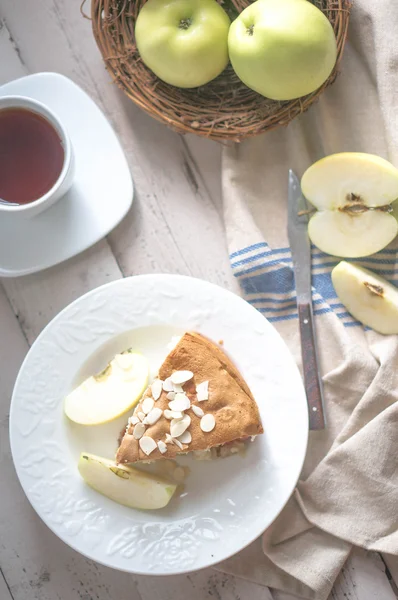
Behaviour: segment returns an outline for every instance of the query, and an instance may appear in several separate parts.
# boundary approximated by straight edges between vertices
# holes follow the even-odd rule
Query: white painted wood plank
[[[142,577],[135,577],[137,587],[142,598],[146,600],[153,600],[157,598],[161,600],[206,600],[273,600],[271,594],[267,588],[209,569],[183,576],[177,576],[164,578]]]
[[[61,309],[83,294],[100,285],[121,278],[121,272],[107,242],[103,240],[82,254],[62,264],[33,275],[11,279],[6,278],[2,280],[4,288],[29,342],[31,344],[43,328]]]
[[[189,152],[198,169],[208,193],[212,200],[221,218],[222,218],[222,197],[221,174],[221,158],[222,146],[220,143],[211,141],[192,134],[189,134],[183,137],[183,142],[189,150]]]
[[[5,23],[0,21],[0,39],[1,57],[0,80],[0,85],[18,77],[26,75],[27,71],[18,54],[16,46],[10,35]]]
[[[398,599],[398,557],[388,554],[382,554],[382,558],[385,562],[389,572],[389,576],[391,577],[390,583]]]
[[[13,600],[5,580],[2,573],[0,568],[0,599],[3,600]]]
[[[356,549],[343,569],[341,574],[338,579],[330,596],[330,600],[366,600],[397,600],[386,575],[384,566],[379,555],[375,553],[369,553],[359,549]]]

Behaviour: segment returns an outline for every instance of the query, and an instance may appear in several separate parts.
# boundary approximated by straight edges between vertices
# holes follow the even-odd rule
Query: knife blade
[[[295,280],[303,367],[304,381],[309,411],[309,426],[311,430],[320,430],[325,428],[323,393],[316,342],[312,302],[311,277],[311,247],[308,232],[308,205],[301,191],[300,182],[293,171],[289,169],[288,204],[288,237],[291,250]]]

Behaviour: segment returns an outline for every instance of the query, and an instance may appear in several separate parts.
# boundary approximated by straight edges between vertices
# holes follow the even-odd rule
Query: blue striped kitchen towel
[[[236,556],[218,566],[220,570],[311,600],[328,600],[335,579],[354,546],[398,555],[398,521],[395,507],[398,502],[398,473],[395,459],[398,449],[398,336],[383,336],[365,328],[351,316],[337,299],[331,280],[331,270],[339,260],[312,247],[313,303],[328,426],[325,431],[311,432],[304,467],[294,495],[263,537]],[[265,316],[281,334],[300,367],[301,357],[294,277],[287,235],[288,169],[293,169],[298,176],[321,156],[344,151],[370,152],[385,157],[398,166],[398,113],[396,103],[398,84],[398,47],[392,23],[398,19],[398,3],[376,3],[371,0],[356,0],[350,25],[351,44],[347,45],[339,77],[307,112],[285,127],[222,149],[222,187],[224,223],[232,268],[244,298]],[[375,255],[354,261],[398,285],[398,245],[397,241]]]
[[[234,275],[238,280],[245,298],[271,322],[276,323],[298,318],[295,287],[290,248],[284,247],[272,250],[266,242],[260,242],[242,248],[231,253],[230,260]],[[331,279],[331,271],[341,259],[326,254],[311,245],[312,263],[313,305],[315,315],[321,315],[333,311],[341,320],[345,327],[361,327],[362,325],[351,316],[337,298]],[[354,260],[346,259],[350,262],[354,262],[379,274],[394,284],[398,286],[398,254],[396,248],[387,248],[373,256]]]

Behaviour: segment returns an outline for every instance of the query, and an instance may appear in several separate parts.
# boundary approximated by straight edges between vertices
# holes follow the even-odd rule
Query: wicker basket
[[[194,133],[218,141],[239,141],[287,124],[311,105],[328,85],[334,81],[345,44],[351,5],[351,0],[312,0],[326,15],[332,24],[336,35],[338,50],[337,63],[329,79],[314,93],[293,101],[278,102],[267,99],[246,87],[238,78],[230,65],[217,79],[197,89],[180,89],[167,84],[158,79],[142,62],[135,44],[134,27],[138,13],[145,0],[92,0],[92,23],[94,35],[108,70],[116,83],[135,103],[153,117],[180,133]],[[221,2],[228,12],[240,12],[250,3],[246,0],[230,0]]]

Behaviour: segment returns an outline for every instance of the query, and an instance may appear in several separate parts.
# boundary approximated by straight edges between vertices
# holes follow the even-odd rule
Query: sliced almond
[[[200,425],[202,431],[206,432],[210,432],[214,429],[215,425],[215,419],[213,415],[211,414],[206,414],[201,418]]]
[[[209,387],[209,381],[204,381],[196,386],[197,400],[199,401],[203,401],[208,400],[209,396],[208,385]]]
[[[168,392],[166,396],[167,399],[171,401],[174,400],[176,394],[173,390],[173,392]]]
[[[141,422],[142,421],[145,419],[146,415],[144,412],[140,411],[137,412],[137,416]]]
[[[172,392],[173,390],[173,384],[170,378],[171,377],[167,378],[163,381],[163,390],[167,392]]]
[[[176,393],[183,393],[184,391],[182,385],[178,384],[173,384],[173,391]]]
[[[183,434],[189,426],[191,422],[191,418],[187,415],[183,415],[185,416],[181,419],[173,419],[171,422],[170,427],[170,431],[171,435],[173,438],[177,438]]]
[[[166,434],[166,444],[173,444],[173,439],[171,435],[167,433]]]
[[[173,336],[171,339],[171,340],[167,346],[167,349],[171,352],[177,345],[181,339],[182,336]]]
[[[157,448],[157,445],[155,441],[149,436],[144,436],[139,440],[139,444],[142,451],[147,455],[151,454],[151,452]]]
[[[195,415],[199,417],[202,417],[204,414],[204,412],[201,407],[195,405],[191,405],[191,408]]]
[[[183,450],[183,446],[181,442],[177,439],[173,438],[173,442],[179,449]]]
[[[142,423],[137,423],[134,428],[133,433],[133,437],[137,440],[139,440],[144,435],[146,428],[144,424]]]
[[[152,384],[151,387],[152,396],[155,401],[159,399],[162,392],[163,386],[163,382],[159,379],[155,379]]]
[[[143,422],[149,425],[153,425],[154,424],[159,420],[163,413],[163,410],[157,407],[154,407],[147,415],[145,421]]]
[[[140,422],[140,419],[135,414],[128,419],[128,424],[131,425],[135,425]]]
[[[181,385],[193,378],[193,372],[192,372],[188,370],[183,370],[179,371],[175,371],[170,377],[172,383],[177,385]]]
[[[163,454],[167,452],[167,445],[161,440],[157,442],[157,444],[159,451]]]
[[[182,444],[187,444],[191,443],[192,439],[191,433],[189,431],[185,431],[178,439]]]
[[[163,415],[164,413],[165,418],[169,420],[176,419],[178,420],[183,418],[184,414],[182,412],[165,409]]]
[[[142,403],[141,407],[143,412],[146,414],[147,414],[152,410],[154,406],[154,402],[153,398],[149,397],[147,397]]]
[[[189,398],[185,394],[181,393],[177,393],[175,397],[175,399],[170,402],[169,403],[169,408],[174,411],[183,411],[189,409],[191,405]]]

